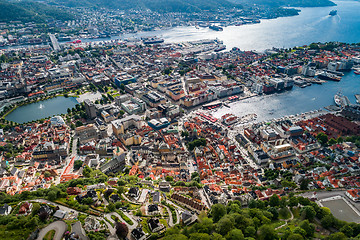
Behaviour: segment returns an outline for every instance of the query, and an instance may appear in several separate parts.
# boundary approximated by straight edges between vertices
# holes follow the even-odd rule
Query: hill
[[[120,9],[124,10],[131,9],[149,9],[153,11],[160,12],[199,12],[205,10],[215,11],[220,8],[235,8],[233,7],[241,8],[241,5],[224,0],[46,0],[50,2],[48,3],[70,7],[103,7],[111,9]]]
[[[62,20],[66,20],[73,19],[73,15],[67,11],[60,9],[56,7],[41,3],[35,2],[22,1],[18,2],[11,2],[0,0],[0,22],[15,21],[30,21],[41,22],[49,19]]]

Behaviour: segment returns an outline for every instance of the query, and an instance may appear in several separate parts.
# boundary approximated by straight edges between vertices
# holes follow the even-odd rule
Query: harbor
[[[350,103],[353,104],[360,100],[360,95],[358,92],[360,88],[360,76],[351,71],[345,73],[341,81],[327,81],[321,84],[313,84],[305,88],[294,86],[293,90],[267,95],[260,95],[243,97],[234,102],[228,102],[224,100],[225,104],[218,108],[211,110],[211,113],[214,117],[219,118],[224,115],[230,113],[238,117],[248,114],[256,114],[257,116],[256,121],[264,121],[275,118],[280,118],[287,115],[295,115],[304,112],[308,112],[321,109],[326,109],[330,111],[337,111],[342,108],[335,106],[334,97],[340,90],[343,95],[348,97]]]

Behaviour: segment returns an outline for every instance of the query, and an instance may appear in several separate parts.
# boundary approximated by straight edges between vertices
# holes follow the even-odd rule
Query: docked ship
[[[321,73],[317,75],[319,79],[325,80],[336,81],[341,81],[342,77],[325,71],[321,72]]]
[[[338,93],[334,95],[334,100],[337,106],[341,107],[345,107],[350,105],[350,101],[347,97],[342,94],[343,93],[338,92]]]
[[[209,28],[216,31],[223,31],[223,28],[219,26],[214,25],[210,25]]]
[[[142,38],[143,43],[146,44],[154,44],[163,43],[164,41],[165,40],[157,37],[149,37],[147,38]]]
[[[222,44],[218,45],[214,50],[215,52],[219,52],[226,49],[226,46]]]
[[[338,15],[337,14],[337,10],[333,10],[331,11],[330,11],[329,15],[332,16]]]
[[[234,116],[236,115],[230,114],[224,114],[226,115],[222,116],[222,122],[227,125],[230,125],[236,123],[238,121],[238,117]]]

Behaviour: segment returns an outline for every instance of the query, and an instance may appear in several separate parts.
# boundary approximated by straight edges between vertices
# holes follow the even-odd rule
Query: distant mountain
[[[153,11],[160,12],[199,12],[205,10],[215,11],[220,8],[235,8],[233,7],[241,8],[241,5],[231,2],[227,0],[45,0],[52,4],[61,5],[69,7],[103,7],[111,9],[120,9],[124,10],[131,9],[149,9]]]
[[[39,22],[44,21],[49,19],[62,20],[66,20],[73,19],[73,15],[66,11],[53,6],[50,6],[46,4],[35,2],[21,1],[11,2],[3,0],[0,0],[0,22],[15,21],[32,21]]]
[[[235,3],[246,4],[252,4],[263,5],[271,7],[285,7],[283,6],[292,7],[318,7],[333,6],[337,5],[335,3],[329,0],[230,0]]]

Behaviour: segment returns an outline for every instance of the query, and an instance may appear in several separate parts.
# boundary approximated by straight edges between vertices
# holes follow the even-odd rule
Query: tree
[[[190,238],[188,239],[193,240],[210,240],[210,235],[205,233],[192,233],[191,235],[190,233]]]
[[[288,206],[293,207],[297,206],[298,204],[299,203],[297,198],[293,196],[294,197],[290,197],[288,202]]]
[[[76,120],[75,126],[78,127],[83,126],[83,124],[79,119],[77,122]]]
[[[80,169],[83,164],[83,161],[79,160],[75,160],[74,163],[74,169],[76,170]]]
[[[347,237],[352,237],[353,235],[353,231],[354,233],[353,229],[350,224],[348,224],[344,225],[341,229],[340,227],[340,232],[344,233]]]
[[[294,234],[289,235],[287,239],[288,240],[303,240],[304,239],[302,235],[296,233],[292,233]]]
[[[220,204],[214,204],[211,209],[211,214],[213,218],[214,222],[218,222],[226,213],[226,209],[224,205]]]
[[[333,215],[331,214],[324,216],[321,220],[321,225],[325,228],[329,229],[331,227],[335,225],[335,219]]]
[[[244,231],[245,236],[248,237],[254,237],[256,233],[256,230],[254,226],[248,226]]]
[[[92,171],[92,169],[88,166],[86,165],[83,170],[83,176],[86,176],[84,177],[89,178]]]
[[[271,207],[275,207],[279,206],[280,202],[279,196],[276,194],[274,194],[270,197],[269,202],[269,203]]]
[[[164,240],[186,240],[188,239],[185,235],[181,234],[174,234],[172,235],[167,235],[167,236],[162,239]]]
[[[293,231],[293,233],[298,234],[304,237],[306,236],[306,231],[303,229],[299,227],[295,227]]]
[[[45,171],[44,173],[44,177],[47,178],[51,177],[51,173],[49,171]]]
[[[124,223],[117,222],[115,227],[116,229],[116,234],[119,238],[120,239],[125,239],[127,236],[129,232],[129,230],[126,224]]]
[[[310,205],[310,201],[311,202],[308,198],[305,198],[301,196],[297,198],[299,199],[298,200],[301,205],[304,206]]]
[[[44,222],[46,221],[49,216],[49,215],[46,211],[42,211],[39,215],[39,219]]]
[[[222,217],[217,224],[216,228],[216,232],[224,236],[233,229],[234,225],[233,219],[228,215],[223,217]]]
[[[199,223],[194,224],[193,229],[194,230],[197,232],[201,233],[205,233],[210,234],[212,232],[213,228],[213,220],[207,217],[202,217],[204,218],[200,219]]]
[[[305,207],[301,208],[300,213],[301,215],[304,219],[313,220],[316,214],[316,212],[312,206],[303,206]]]
[[[256,201],[252,199],[252,201],[251,199],[248,205],[249,208],[257,208],[257,201]]]
[[[273,240],[278,238],[276,233],[274,229],[274,228],[269,225],[264,225],[260,227],[258,233],[259,231],[258,236],[260,240]]]
[[[227,234],[226,239],[229,240],[243,240],[245,239],[243,234],[241,230],[237,229],[234,229],[232,230]]]
[[[328,137],[325,133],[321,132],[316,136],[316,137],[319,142],[323,145],[325,145],[328,141]]]
[[[279,212],[278,212],[277,208],[273,207],[270,207],[267,211],[271,213],[272,215],[272,220],[277,220],[279,216]]]
[[[303,179],[300,184],[300,189],[303,190],[308,190],[308,185],[310,181],[310,179]]]
[[[315,227],[313,224],[309,223],[309,221],[307,220],[305,220],[301,222],[299,226],[304,230],[305,230],[306,234],[305,236],[308,238],[310,238],[314,235]]]
[[[87,197],[87,198],[82,199],[81,203],[84,204],[89,205],[93,203],[93,199],[91,197]]]
[[[188,137],[189,136],[189,132],[187,131],[182,131],[181,136],[184,137]]]
[[[341,232],[336,232],[338,233],[334,233],[330,235],[325,239],[327,240],[346,240],[347,238],[345,234]]]
[[[171,176],[166,176],[165,179],[167,182],[172,182],[173,181],[173,177]]]
[[[331,138],[328,142],[329,145],[333,145],[337,143],[337,141],[333,138]]]
[[[51,201],[53,201],[57,199],[57,192],[56,192],[52,190],[53,191],[49,191],[48,194],[48,199]]]
[[[225,238],[221,236],[221,235],[217,233],[213,233],[211,236],[211,240],[225,240]]]

